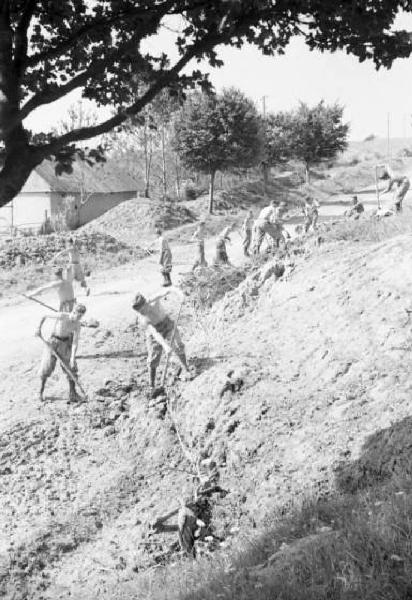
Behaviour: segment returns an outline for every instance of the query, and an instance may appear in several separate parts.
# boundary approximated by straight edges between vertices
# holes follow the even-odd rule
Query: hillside
[[[192,382],[176,384],[170,391],[175,425],[147,405],[144,341],[132,328],[130,306],[133,288],[124,296],[109,296],[105,304],[91,311],[102,321],[102,328],[84,333],[79,360],[83,382],[92,395],[88,404],[70,408],[60,401],[65,385],[60,376],[53,378],[50,401],[39,411],[33,396],[36,357],[13,363],[13,379],[5,371],[2,388],[4,398],[1,461],[3,530],[0,567],[0,586],[5,597],[38,598],[213,598],[213,588],[192,596],[206,572],[222,568],[222,576],[233,577],[227,570],[240,543],[264,530],[271,515],[287,515],[304,497],[328,494],[344,481],[361,488],[369,470],[378,482],[396,472],[400,477],[409,471],[409,428],[411,376],[408,368],[410,349],[408,318],[412,252],[410,234],[388,238],[376,243],[333,242],[317,248],[308,239],[305,254],[297,254],[282,278],[276,279],[272,262],[255,267],[246,279],[208,311],[192,311],[188,301],[183,323],[190,359],[198,374]],[[173,561],[173,534],[148,535],[148,524],[178,504],[179,496],[193,490],[192,468],[175,435],[176,426],[193,461],[199,458],[204,466],[215,464],[225,496],[213,495],[208,506],[211,531],[220,540],[217,551],[206,558],[209,571],[198,571],[192,581],[193,566],[184,560],[164,571],[155,565]],[[230,369],[239,373],[244,385],[237,391],[220,394]],[[399,426],[400,435],[388,444],[380,432]],[[228,587],[223,598],[242,597]],[[375,441],[366,455],[364,444],[372,435]],[[13,382],[20,372],[21,384],[17,391]],[[140,277],[145,277],[144,262],[140,261]],[[130,281],[130,272],[124,267],[125,281]],[[252,598],[245,582],[245,598]]]

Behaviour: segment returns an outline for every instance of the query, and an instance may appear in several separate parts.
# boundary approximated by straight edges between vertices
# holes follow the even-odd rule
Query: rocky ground
[[[411,381],[408,366],[411,343],[408,322],[411,253],[410,234],[372,243],[336,242],[318,246],[318,235],[285,260],[285,271],[282,276],[276,260],[260,265],[209,310],[187,301],[182,326],[196,378],[186,383],[170,381],[171,413],[160,418],[159,410],[148,403],[143,339],[135,328],[130,304],[137,287],[149,294],[158,288],[150,258],[91,277],[92,296],[86,300],[90,315],[99,319],[102,327],[84,331],[78,359],[82,381],[90,396],[87,404],[66,405],[66,382],[60,373],[54,374],[47,390],[47,401],[41,406],[36,397],[39,342],[31,335],[43,311],[21,304],[2,309],[1,324],[7,329],[0,355],[2,362],[1,394],[0,481],[1,524],[0,547],[0,593],[7,598],[113,598],[151,597],[150,581],[162,576],[161,563],[175,559],[175,534],[150,535],[150,523],[176,506],[182,493],[194,490],[193,463],[216,466],[224,493],[211,498],[211,530],[219,547],[235,548],[239,531],[246,536],[264,526],[267,513],[277,507],[282,511],[293,500],[311,491],[324,492],[334,487],[336,467],[358,460],[366,437],[408,416]],[[193,247],[182,246],[176,249],[176,262],[191,263]],[[240,243],[236,241],[230,251],[234,265],[242,266]],[[175,315],[179,306],[170,299],[169,310]],[[173,597],[173,590],[164,590],[164,597]]]

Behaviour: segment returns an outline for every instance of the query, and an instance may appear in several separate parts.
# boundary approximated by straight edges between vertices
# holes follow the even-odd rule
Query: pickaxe
[[[38,336],[47,347],[52,354],[58,361],[64,371],[80,390],[83,400],[88,400],[87,395],[85,391],[81,385],[78,379],[56,351],[54,349],[50,343],[43,338],[42,334],[40,329],[37,334]]]
[[[59,312],[58,310],[41,301],[36,298],[22,294],[21,295],[26,298],[33,301],[56,313]],[[96,320],[90,320],[90,321],[83,323],[80,324],[82,327],[95,328],[99,327],[99,322]]]

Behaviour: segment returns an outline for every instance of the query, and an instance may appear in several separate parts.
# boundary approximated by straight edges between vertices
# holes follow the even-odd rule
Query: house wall
[[[44,221],[46,214],[50,217],[51,211],[51,203],[50,192],[36,192],[26,193],[22,191],[9,203],[0,209],[0,231],[10,230],[11,225],[20,229],[32,229],[37,230]]]

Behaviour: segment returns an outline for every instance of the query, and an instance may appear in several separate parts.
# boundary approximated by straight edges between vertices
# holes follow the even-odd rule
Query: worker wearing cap
[[[201,220],[198,225],[190,240],[191,241],[196,241],[197,243],[198,254],[196,258],[195,262],[192,268],[192,272],[198,267],[207,267],[207,262],[205,258],[205,246],[206,228],[206,224],[204,220]]]
[[[395,184],[396,187],[394,194],[394,208],[395,212],[400,212],[402,209],[402,204],[405,197],[410,187],[410,181],[408,177],[404,175],[395,173],[388,164],[384,165],[384,170],[380,178],[381,179],[388,180],[388,184],[386,188],[382,193],[383,194],[389,193],[392,189]]]
[[[313,230],[317,230],[317,224],[319,216],[319,204],[311,195],[305,195],[305,202],[303,210],[305,219],[304,224],[304,230],[306,234],[309,230],[311,226]]]
[[[278,246],[279,240],[282,236],[281,228],[278,225],[280,224],[280,220],[286,210],[286,202],[281,202],[278,208],[277,202],[273,200],[270,205],[266,206],[261,211],[253,226],[253,250],[254,254],[259,254],[261,245],[267,233],[274,241]]]
[[[60,267],[54,271],[55,280],[34,290],[26,296],[30,298],[33,298],[49,290],[56,290],[59,302],[59,311],[70,312],[73,308],[75,301],[73,286],[71,277],[67,278],[67,273]]]
[[[43,401],[43,395],[46,382],[55,369],[57,358],[50,349],[54,350],[62,361],[73,373],[77,373],[76,354],[79,340],[81,325],[81,320],[86,311],[86,307],[81,304],[75,304],[71,312],[61,312],[51,315],[47,315],[42,318],[36,331],[37,336],[41,337],[41,328],[46,319],[51,319],[55,320],[53,331],[44,350],[39,371],[40,378],[41,382],[39,396],[40,400]],[[73,379],[69,377],[66,372],[69,384],[69,402],[75,402],[79,400]]]
[[[184,296],[181,291],[174,287],[164,293],[150,299],[146,299],[141,293],[137,293],[134,299],[133,308],[137,313],[137,319],[139,324],[145,332],[146,338],[146,345],[148,354],[147,361],[149,376],[149,383],[152,393],[154,389],[156,381],[156,372],[159,365],[163,350],[168,354],[173,352],[179,362],[180,368],[189,376],[189,371],[183,342],[172,318],[163,310],[160,301],[170,293],[173,292],[177,293],[183,300]],[[168,343],[172,340],[173,332],[174,335],[172,343]]]

